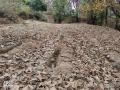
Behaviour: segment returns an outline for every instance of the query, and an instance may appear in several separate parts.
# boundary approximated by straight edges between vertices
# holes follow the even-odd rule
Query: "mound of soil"
[[[27,21],[23,24],[3,25],[0,26],[0,86],[1,90],[119,90],[120,88],[120,32],[116,31],[116,30],[105,27],[95,26],[84,24],[53,24],[41,22],[33,21]]]

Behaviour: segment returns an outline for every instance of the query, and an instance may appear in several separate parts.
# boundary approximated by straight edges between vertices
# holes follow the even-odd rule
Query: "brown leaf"
[[[19,85],[15,85],[10,89],[13,90],[19,90]]]
[[[25,87],[21,90],[33,90],[33,86],[29,85]]]
[[[51,87],[50,90],[58,90],[54,87]]]

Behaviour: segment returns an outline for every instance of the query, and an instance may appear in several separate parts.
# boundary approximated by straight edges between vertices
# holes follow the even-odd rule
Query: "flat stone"
[[[116,52],[109,52],[107,56],[107,58],[110,60],[108,61],[115,62],[120,62],[120,54]]]

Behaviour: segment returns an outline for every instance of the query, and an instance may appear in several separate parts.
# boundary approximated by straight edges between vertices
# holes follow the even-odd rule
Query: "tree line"
[[[49,14],[53,15],[54,19],[55,22],[60,23],[67,17],[74,17],[76,20],[76,22],[80,22],[82,18],[82,16],[85,16],[86,18],[86,22],[90,24],[99,25],[108,25],[110,19],[112,19],[114,21],[115,27],[113,28],[120,29],[120,0],[1,0],[0,3],[0,11],[2,10],[4,11],[13,7],[12,11],[14,12],[15,11],[20,13],[23,12],[29,14],[36,14],[39,18],[39,16],[43,18],[45,16],[41,14],[44,12],[50,12]],[[12,4],[10,7],[10,3]],[[6,5],[5,3],[6,1]]]

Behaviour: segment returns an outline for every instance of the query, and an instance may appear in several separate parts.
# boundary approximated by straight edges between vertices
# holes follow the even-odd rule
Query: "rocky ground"
[[[21,24],[14,24],[0,25],[0,90],[120,90],[120,32],[106,27],[95,26],[84,24],[53,24],[28,20]]]

